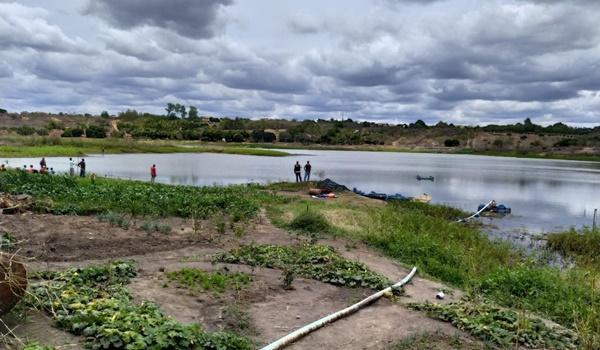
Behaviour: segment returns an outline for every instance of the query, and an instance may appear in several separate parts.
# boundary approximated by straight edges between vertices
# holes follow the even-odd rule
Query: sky
[[[563,122],[575,126],[600,126],[600,0],[319,0],[28,0],[14,1],[0,0],[0,107],[14,112],[35,111],[97,114],[105,110],[114,114],[127,109],[163,114],[167,102],[196,106],[202,115],[262,118],[311,119],[347,118],[388,123],[406,123],[421,119],[429,123],[444,121],[462,125],[513,123],[528,118],[541,125]]]

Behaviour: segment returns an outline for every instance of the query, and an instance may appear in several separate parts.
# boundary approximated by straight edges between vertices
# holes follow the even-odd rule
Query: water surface
[[[172,184],[199,185],[220,185],[253,182],[294,181],[292,166],[298,160],[302,165],[309,159],[313,165],[312,178],[328,177],[351,188],[356,187],[362,190],[395,193],[411,196],[427,193],[433,195],[433,203],[441,203],[469,211],[475,211],[478,205],[492,199],[512,207],[514,213],[502,219],[494,219],[491,223],[498,226],[501,232],[527,231],[533,233],[546,232],[584,225],[591,226],[593,210],[600,207],[600,163],[571,161],[459,155],[340,151],[290,150],[293,155],[288,157],[262,157],[205,153],[197,154],[145,154],[101,155],[86,157],[89,172],[94,172],[99,175],[142,180],[149,180],[149,167],[156,163],[158,170],[157,181]],[[52,158],[47,158],[48,165],[60,172],[68,172],[68,158]],[[39,159],[17,158],[7,160],[12,167],[32,164],[38,166]],[[416,175],[435,176],[435,181],[417,181]]]

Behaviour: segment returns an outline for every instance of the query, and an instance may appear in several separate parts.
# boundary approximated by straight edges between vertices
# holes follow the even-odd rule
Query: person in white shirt
[[[72,158],[69,158],[69,172],[70,176],[74,176],[75,174],[75,163]]]

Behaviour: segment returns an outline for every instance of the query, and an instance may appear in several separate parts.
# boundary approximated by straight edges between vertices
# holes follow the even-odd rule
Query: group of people
[[[302,178],[301,173],[302,167],[299,162],[298,160],[294,166],[294,171],[296,179],[296,182],[305,182],[310,181],[310,176],[312,168],[312,167],[309,161],[307,161],[303,168],[304,170],[304,179]]]
[[[75,161],[71,158],[69,158],[69,172],[70,176],[74,176],[75,174],[75,166],[79,167],[79,176],[81,177],[85,177],[86,175],[86,164],[85,159],[82,158],[76,165]]]
[[[34,165],[25,165],[21,168],[18,167],[15,169],[24,171],[28,173],[43,174],[47,174],[52,175],[57,174],[53,167],[48,167],[45,157],[43,157],[39,163],[40,167],[35,169]],[[86,177],[86,162],[83,158],[76,164],[73,158],[69,158],[69,173],[71,176],[75,176],[75,168],[78,167],[79,169],[79,177]],[[5,171],[9,168],[4,164],[0,164],[0,171]]]

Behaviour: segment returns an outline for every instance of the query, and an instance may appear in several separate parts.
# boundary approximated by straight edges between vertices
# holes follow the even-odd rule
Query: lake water
[[[600,208],[600,163],[460,155],[335,151],[289,150],[294,155],[287,157],[263,157],[217,154],[147,154],[99,155],[86,157],[89,172],[94,172],[99,175],[132,179],[149,180],[149,166],[156,163],[158,171],[157,181],[172,184],[198,185],[231,184],[253,182],[294,181],[292,167],[297,159],[303,165],[309,159],[313,165],[312,178],[328,177],[351,188],[356,187],[367,192],[374,191],[415,196],[425,193],[432,195],[434,203],[442,203],[471,212],[475,211],[478,205],[493,199],[512,207],[513,213],[501,219],[483,219],[488,223],[498,226],[500,231],[509,234],[524,230],[532,233],[547,232],[582,225],[591,226],[594,208]],[[68,171],[68,158],[47,158],[48,165],[60,172]],[[20,158],[8,159],[10,167],[32,164],[37,167],[40,159]],[[416,175],[435,176],[435,181],[417,181]]]

